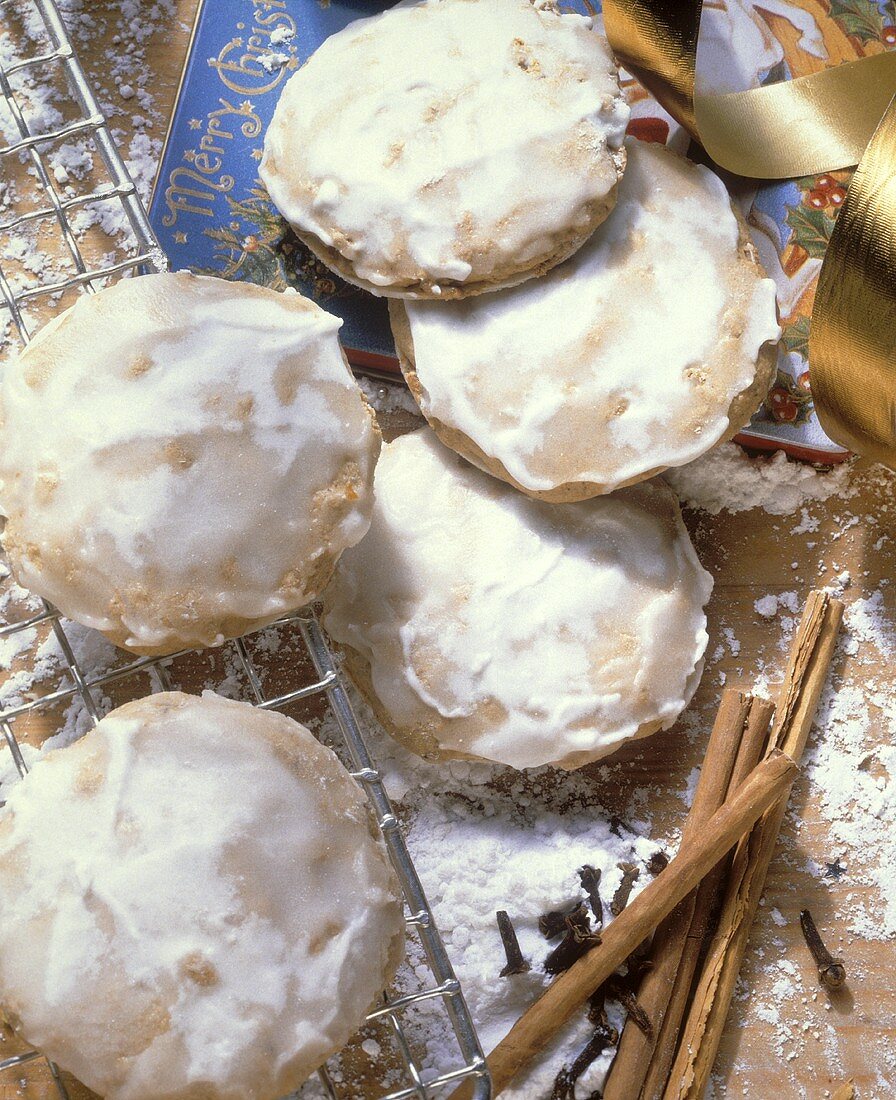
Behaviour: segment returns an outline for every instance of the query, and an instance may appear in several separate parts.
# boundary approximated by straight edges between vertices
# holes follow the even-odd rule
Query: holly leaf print
[[[822,210],[814,209],[801,204],[789,209],[786,220],[793,232],[793,241],[802,247],[811,258],[823,258],[828,245],[834,224],[834,220]]]
[[[881,40],[885,24],[880,8],[873,0],[830,0],[830,16],[839,23],[846,34],[854,36],[864,42],[875,40]]]
[[[804,358],[808,359],[808,345],[810,322],[810,318],[806,316],[799,316],[795,321],[784,329],[782,339],[788,352],[800,355]]]

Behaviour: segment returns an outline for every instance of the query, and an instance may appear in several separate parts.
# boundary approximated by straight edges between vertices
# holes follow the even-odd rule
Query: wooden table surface
[[[849,935],[849,911],[863,901],[873,910],[877,901],[850,871],[838,880],[817,878],[804,869],[808,858],[823,866],[839,848],[816,800],[808,800],[806,780],[798,782],[767,889],[717,1063],[717,1097],[825,1097],[848,1078],[855,1078],[857,1096],[882,1099],[896,1095],[896,942]],[[702,563],[714,574],[716,585],[709,609],[711,659],[691,711],[706,731],[717,703],[721,684],[749,687],[760,676],[771,682],[783,665],[782,618],[764,619],[754,611],[754,601],[770,593],[797,592],[801,600],[813,586],[831,584],[846,570],[853,580],[843,596],[849,602],[881,589],[888,620],[896,626],[896,591],[885,585],[894,574],[896,476],[860,463],[851,474],[855,496],[808,504],[808,514],[818,525],[811,533],[794,534],[800,517],[777,517],[760,510],[712,516],[702,512],[685,512]],[[612,763],[624,763],[608,785],[593,777],[595,798],[608,812],[627,807],[638,788],[649,788],[655,835],[663,837],[682,825],[684,809],[680,794],[705,748],[705,733],[691,739],[676,729],[620,751]],[[177,14],[145,44],[152,68],[156,108],[166,116],[173,100],[192,19],[194,0],[176,0]],[[798,928],[797,912],[808,905],[832,945],[847,958],[850,977],[846,990],[831,998],[820,990]],[[869,682],[889,682],[894,673],[874,647],[862,646],[856,654],[837,657],[833,674],[836,685],[865,691]],[[57,1094],[38,1065],[0,1082],[0,1100],[24,1097],[49,1100]],[[87,35],[80,46],[94,79],[102,86],[105,79],[103,36]],[[793,990],[782,997],[777,991],[783,960],[794,965]],[[90,4],[99,26],[105,17],[111,29],[115,5],[104,0]],[[889,736],[883,714],[873,727],[868,747]],[[859,871],[865,855],[847,852],[844,864]],[[127,137],[132,112],[127,109],[114,123]],[[0,1057],[15,1050],[15,1041],[7,1032],[0,1046]],[[725,630],[733,631],[740,648],[727,644]],[[104,88],[109,100],[117,99],[114,87]]]

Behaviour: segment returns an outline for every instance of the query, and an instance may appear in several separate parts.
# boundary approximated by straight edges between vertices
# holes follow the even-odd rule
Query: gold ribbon
[[[694,84],[702,0],[603,0],[606,33],[619,60],[702,145],[718,165],[740,175],[770,180],[827,172],[858,164],[823,261],[811,321],[809,352],[812,392],[822,425],[831,436],[849,448],[896,469],[896,105],[896,53],[877,54],[789,81],[720,96],[701,94]]]
[[[812,390],[823,428],[850,449],[896,469],[896,250],[896,102],[888,108],[853,177],[837,219],[821,270],[813,308],[809,342],[809,353]]]

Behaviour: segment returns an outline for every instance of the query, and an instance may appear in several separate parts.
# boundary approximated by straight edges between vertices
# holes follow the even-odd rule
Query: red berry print
[[[814,209],[823,209],[828,205],[829,199],[826,193],[816,190],[811,190],[807,195],[805,201],[807,205]]]
[[[665,120],[653,117],[638,117],[630,119],[627,128],[627,133],[643,141],[665,144],[669,134],[669,126]]]
[[[786,389],[781,386],[775,386],[769,396],[769,404],[772,415],[775,420],[781,422],[792,422],[796,420],[798,413],[798,406]]]
[[[888,46],[896,45],[896,26],[889,25],[882,29],[881,36],[883,43]]]

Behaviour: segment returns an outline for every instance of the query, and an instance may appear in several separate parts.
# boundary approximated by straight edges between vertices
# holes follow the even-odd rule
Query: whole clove
[[[557,946],[546,957],[543,965],[546,973],[554,975],[561,973],[567,970],[590,950],[601,942],[600,934],[594,933],[590,939],[577,940],[570,936],[565,936]]]
[[[506,964],[500,972],[500,976],[504,977],[528,972],[531,968],[530,963],[523,956],[515,930],[509,915],[506,911],[497,911],[496,918],[506,957]]]
[[[586,864],[578,872],[579,877],[582,888],[586,893],[598,928],[602,928],[604,917],[603,905],[599,890],[602,873],[601,870]]]
[[[626,1011],[628,1015],[648,1039],[652,1039],[654,1032],[650,1018],[626,980],[615,974],[603,986],[605,996],[618,1002]]]
[[[640,875],[640,869],[636,864],[624,862],[616,865],[623,873],[621,882],[613,896],[610,907],[613,916],[618,916],[625,908],[628,903],[634,884]]]
[[[539,917],[538,922],[538,927],[541,934],[547,939],[552,939],[566,933],[566,919],[567,913],[559,910],[554,910],[546,913]]]
[[[605,985],[601,985],[590,996],[587,1003],[587,1017],[589,1022],[595,1026],[608,1022],[605,1007],[606,998]]]
[[[556,1078],[549,1100],[576,1100],[576,1083],[580,1077],[604,1051],[609,1046],[617,1045],[619,1033],[605,1021],[598,1024],[592,1037],[570,1065],[562,1067]]]
[[[805,909],[800,912],[800,923],[804,938],[811,953],[818,969],[818,976],[822,985],[829,990],[834,990],[840,988],[846,980],[846,971],[842,960],[831,955],[821,937],[809,910]]]
[[[650,873],[655,876],[662,872],[669,864],[670,858],[666,852],[662,850],[658,850],[652,854],[650,858],[647,862],[647,868]]]
[[[627,958],[625,963],[629,980],[637,983],[646,971],[651,970],[654,964],[651,957],[652,949],[652,937],[646,937]]]
[[[561,941],[547,956],[544,963],[544,970],[550,974],[557,974],[564,971],[601,941],[600,933],[591,928],[591,918],[584,903],[580,903],[567,912],[553,911],[543,915],[539,920],[539,929],[547,939],[562,935]]]
[[[591,918],[584,904],[580,903],[566,915],[566,926],[568,934],[578,943],[582,943],[594,938],[597,932],[591,928]]]
[[[583,903],[579,903],[567,911],[562,910],[550,911],[539,917],[538,924],[539,930],[545,938],[552,939],[562,935],[572,934],[577,939],[586,938],[592,934],[589,915]]]

